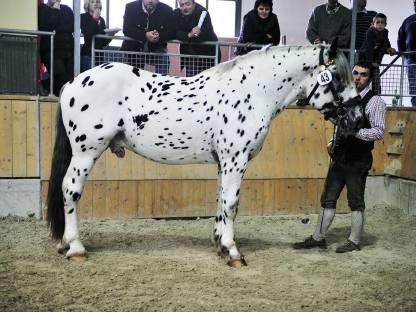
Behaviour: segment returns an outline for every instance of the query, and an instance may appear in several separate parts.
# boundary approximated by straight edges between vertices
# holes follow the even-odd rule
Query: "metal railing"
[[[183,42],[175,40],[168,42],[169,52],[163,55],[155,53],[143,52],[132,52],[122,51],[117,47],[108,46],[103,49],[95,49],[95,39],[99,38],[117,40],[134,40],[130,38],[122,36],[116,36],[98,35],[93,38],[91,61],[91,65],[95,66],[105,62],[119,62],[126,63],[155,72],[160,72],[176,76],[190,76],[198,73],[203,70],[216,65],[219,61],[227,61],[236,57],[236,50],[244,48],[261,48],[263,45],[249,44],[244,44],[226,41],[197,43]],[[399,53],[394,60],[388,64],[383,63],[378,66],[377,77],[374,81],[374,88],[382,96],[387,97],[386,102],[390,104],[389,97],[399,105],[403,105],[403,99],[415,96],[416,90],[412,90],[416,87],[416,65],[408,65],[405,61],[405,56],[415,52]],[[54,54],[54,40],[55,32],[36,31],[9,29],[0,28],[0,34],[6,34],[20,36],[50,36],[50,59],[53,60]],[[191,45],[215,46],[215,55],[189,55],[181,54],[179,48],[181,44]],[[49,91],[52,96],[54,83],[54,62],[51,61],[48,70],[50,78]],[[219,49],[221,52],[221,60],[219,58]]]

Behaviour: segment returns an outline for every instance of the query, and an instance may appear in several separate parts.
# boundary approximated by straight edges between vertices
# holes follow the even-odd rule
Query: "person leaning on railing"
[[[172,8],[164,3],[159,2],[159,0],[139,0],[128,3],[125,9],[123,25],[123,32],[125,36],[135,39],[135,41],[129,40],[122,41],[121,51],[147,52],[152,53],[157,53],[162,55],[151,56],[135,55],[129,54],[126,61],[131,65],[137,67],[142,68],[147,64],[155,65],[155,72],[161,74],[167,74],[169,71],[169,57],[166,55],[167,51],[167,41],[174,39],[175,31]]]
[[[267,45],[265,44],[279,45],[280,41],[280,29],[278,19],[276,14],[272,13],[273,7],[273,0],[256,0],[255,3],[254,8],[244,16],[242,30],[239,38],[238,43],[247,43],[247,45],[243,47],[237,47],[236,52],[237,55],[242,55],[259,48],[250,47],[249,44],[256,44]]]
[[[174,17],[176,28],[176,38],[182,41],[195,43],[207,41],[218,41],[217,35],[215,34],[209,14],[205,8],[193,0],[178,0],[179,7],[174,12]],[[181,69],[186,68],[186,76],[190,77],[198,74],[204,70],[209,68],[215,65],[215,61],[213,58],[181,57]],[[181,44],[180,47],[180,54],[190,55],[207,56],[216,56],[216,46],[207,44],[203,45]],[[220,52],[218,49],[218,59],[220,59]]]
[[[416,108],[416,43],[416,14],[413,14],[405,19],[399,30],[398,35],[398,50],[401,52],[414,52],[405,56],[406,60],[409,86],[409,94],[412,95],[411,102],[412,106]],[[416,13],[416,0],[413,0],[414,9]]]
[[[101,15],[102,5],[101,0],[84,0],[84,7],[85,13],[81,13],[81,31],[84,37],[84,43],[81,49],[81,72],[91,68],[91,59],[92,39],[94,35],[101,34],[107,34],[113,36],[120,29],[108,30],[106,32],[106,25],[105,21]],[[95,38],[95,49],[101,49],[110,43],[111,39]]]

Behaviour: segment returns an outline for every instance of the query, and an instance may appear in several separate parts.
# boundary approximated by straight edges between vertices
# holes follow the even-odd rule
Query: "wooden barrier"
[[[149,161],[128,151],[125,158],[120,159],[107,150],[97,162],[86,184],[80,203],[80,215],[85,218],[112,217],[153,217],[214,215],[216,211],[216,165],[165,165]],[[326,152],[326,145],[332,134],[333,128],[329,122],[325,122],[318,112],[309,108],[290,107],[277,117],[272,123],[262,151],[249,165],[242,187],[240,206],[240,214],[260,215],[280,213],[298,213],[315,212],[320,205],[319,200],[330,159]],[[0,104],[0,177],[34,177],[36,169],[35,152],[36,97],[11,97],[1,96]],[[386,119],[386,136],[384,140],[376,143],[374,153],[374,163],[370,175],[384,175],[385,171],[390,174],[388,165],[393,161],[400,164],[400,170],[395,169],[394,175],[416,180],[415,157],[414,143],[416,131],[415,125],[416,110],[408,109],[389,109]],[[40,174],[42,181],[42,202],[45,203],[55,131],[56,98],[41,98],[40,109]],[[348,211],[344,191],[339,202],[339,211]],[[387,153],[392,144],[396,144],[396,151],[400,148],[400,154]],[[397,147],[397,139],[400,135],[404,148]],[[397,134],[393,131],[399,127],[403,134]],[[400,126],[403,121],[406,126]]]

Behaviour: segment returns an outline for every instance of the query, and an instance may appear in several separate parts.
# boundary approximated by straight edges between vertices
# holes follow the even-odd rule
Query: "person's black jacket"
[[[190,15],[184,16],[178,7],[174,12],[174,17],[176,28],[176,38],[181,41],[190,42],[219,41],[215,33],[212,24],[210,16],[208,12],[201,27],[201,32],[199,36],[190,38],[189,39],[188,34],[194,27],[198,26],[199,19],[203,11],[207,11],[204,7],[197,3],[195,3],[195,8],[194,12]],[[192,45],[180,44],[180,54],[201,55],[215,55],[215,45]]]
[[[158,30],[160,39],[158,43],[148,43],[149,53],[159,48],[167,46],[167,41],[172,40],[175,35],[175,27],[173,21],[173,11],[171,7],[161,2],[158,3],[154,12],[150,15],[142,9],[142,0],[127,3],[125,11],[123,26],[123,31],[124,35],[139,41],[132,41],[126,40],[122,42],[121,50],[126,51],[143,51],[144,44],[146,41],[146,31]]]
[[[74,39],[73,35],[74,25],[74,16],[73,12],[70,7],[60,4],[60,10],[57,10],[59,17],[59,22],[56,28],[56,34],[54,40],[54,59],[67,58],[72,58],[74,49]],[[51,8],[55,11],[56,9]]]
[[[57,28],[59,21],[59,11],[50,7],[43,3],[38,4],[38,30],[43,31],[53,31]],[[40,36],[39,50],[41,62],[48,66],[50,58],[50,36]]]
[[[240,36],[239,43],[252,43],[265,45],[266,44],[278,45],[280,42],[280,29],[278,20],[276,15],[272,11],[267,19],[263,19],[258,16],[257,12],[253,9],[244,16],[243,23],[242,31]],[[249,48],[247,49],[239,49],[242,51],[238,54],[244,54],[256,48]],[[268,38],[266,34],[270,34],[273,38]]]
[[[92,36],[99,34],[105,34],[104,30],[106,27],[105,21],[101,16],[98,21],[93,18],[90,13],[86,12],[86,13],[81,14],[81,31],[84,36],[84,44],[81,49],[81,55],[91,56],[92,42]],[[112,40],[110,39],[95,38],[95,49],[101,49],[109,43]]]
[[[367,31],[365,40],[361,49],[364,50],[365,60],[374,63],[381,64],[384,54],[386,54],[388,48],[392,48],[390,42],[388,38],[388,31],[389,30],[385,29],[381,31],[377,31],[374,27],[370,27]]]

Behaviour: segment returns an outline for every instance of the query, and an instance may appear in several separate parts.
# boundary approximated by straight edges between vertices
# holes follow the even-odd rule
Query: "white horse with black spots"
[[[216,163],[218,167],[218,208],[213,231],[213,239],[220,253],[226,256],[230,265],[238,267],[246,263],[235,242],[233,223],[237,214],[241,182],[249,161],[260,151],[272,119],[287,106],[300,97],[308,95],[309,102],[328,118],[339,123],[352,131],[356,131],[363,118],[361,109],[354,99],[357,95],[346,58],[333,47],[323,46],[285,46],[268,48],[253,52],[205,71],[196,76],[187,78],[165,76],[149,72],[120,63],[106,63],[80,74],[63,88],[57,114],[57,129],[48,194],[48,220],[53,238],[60,240],[58,247],[60,252],[66,251],[67,258],[83,257],[87,254],[79,235],[77,217],[77,203],[81,196],[85,181],[95,162],[108,147],[124,147],[148,159],[167,164]]]

